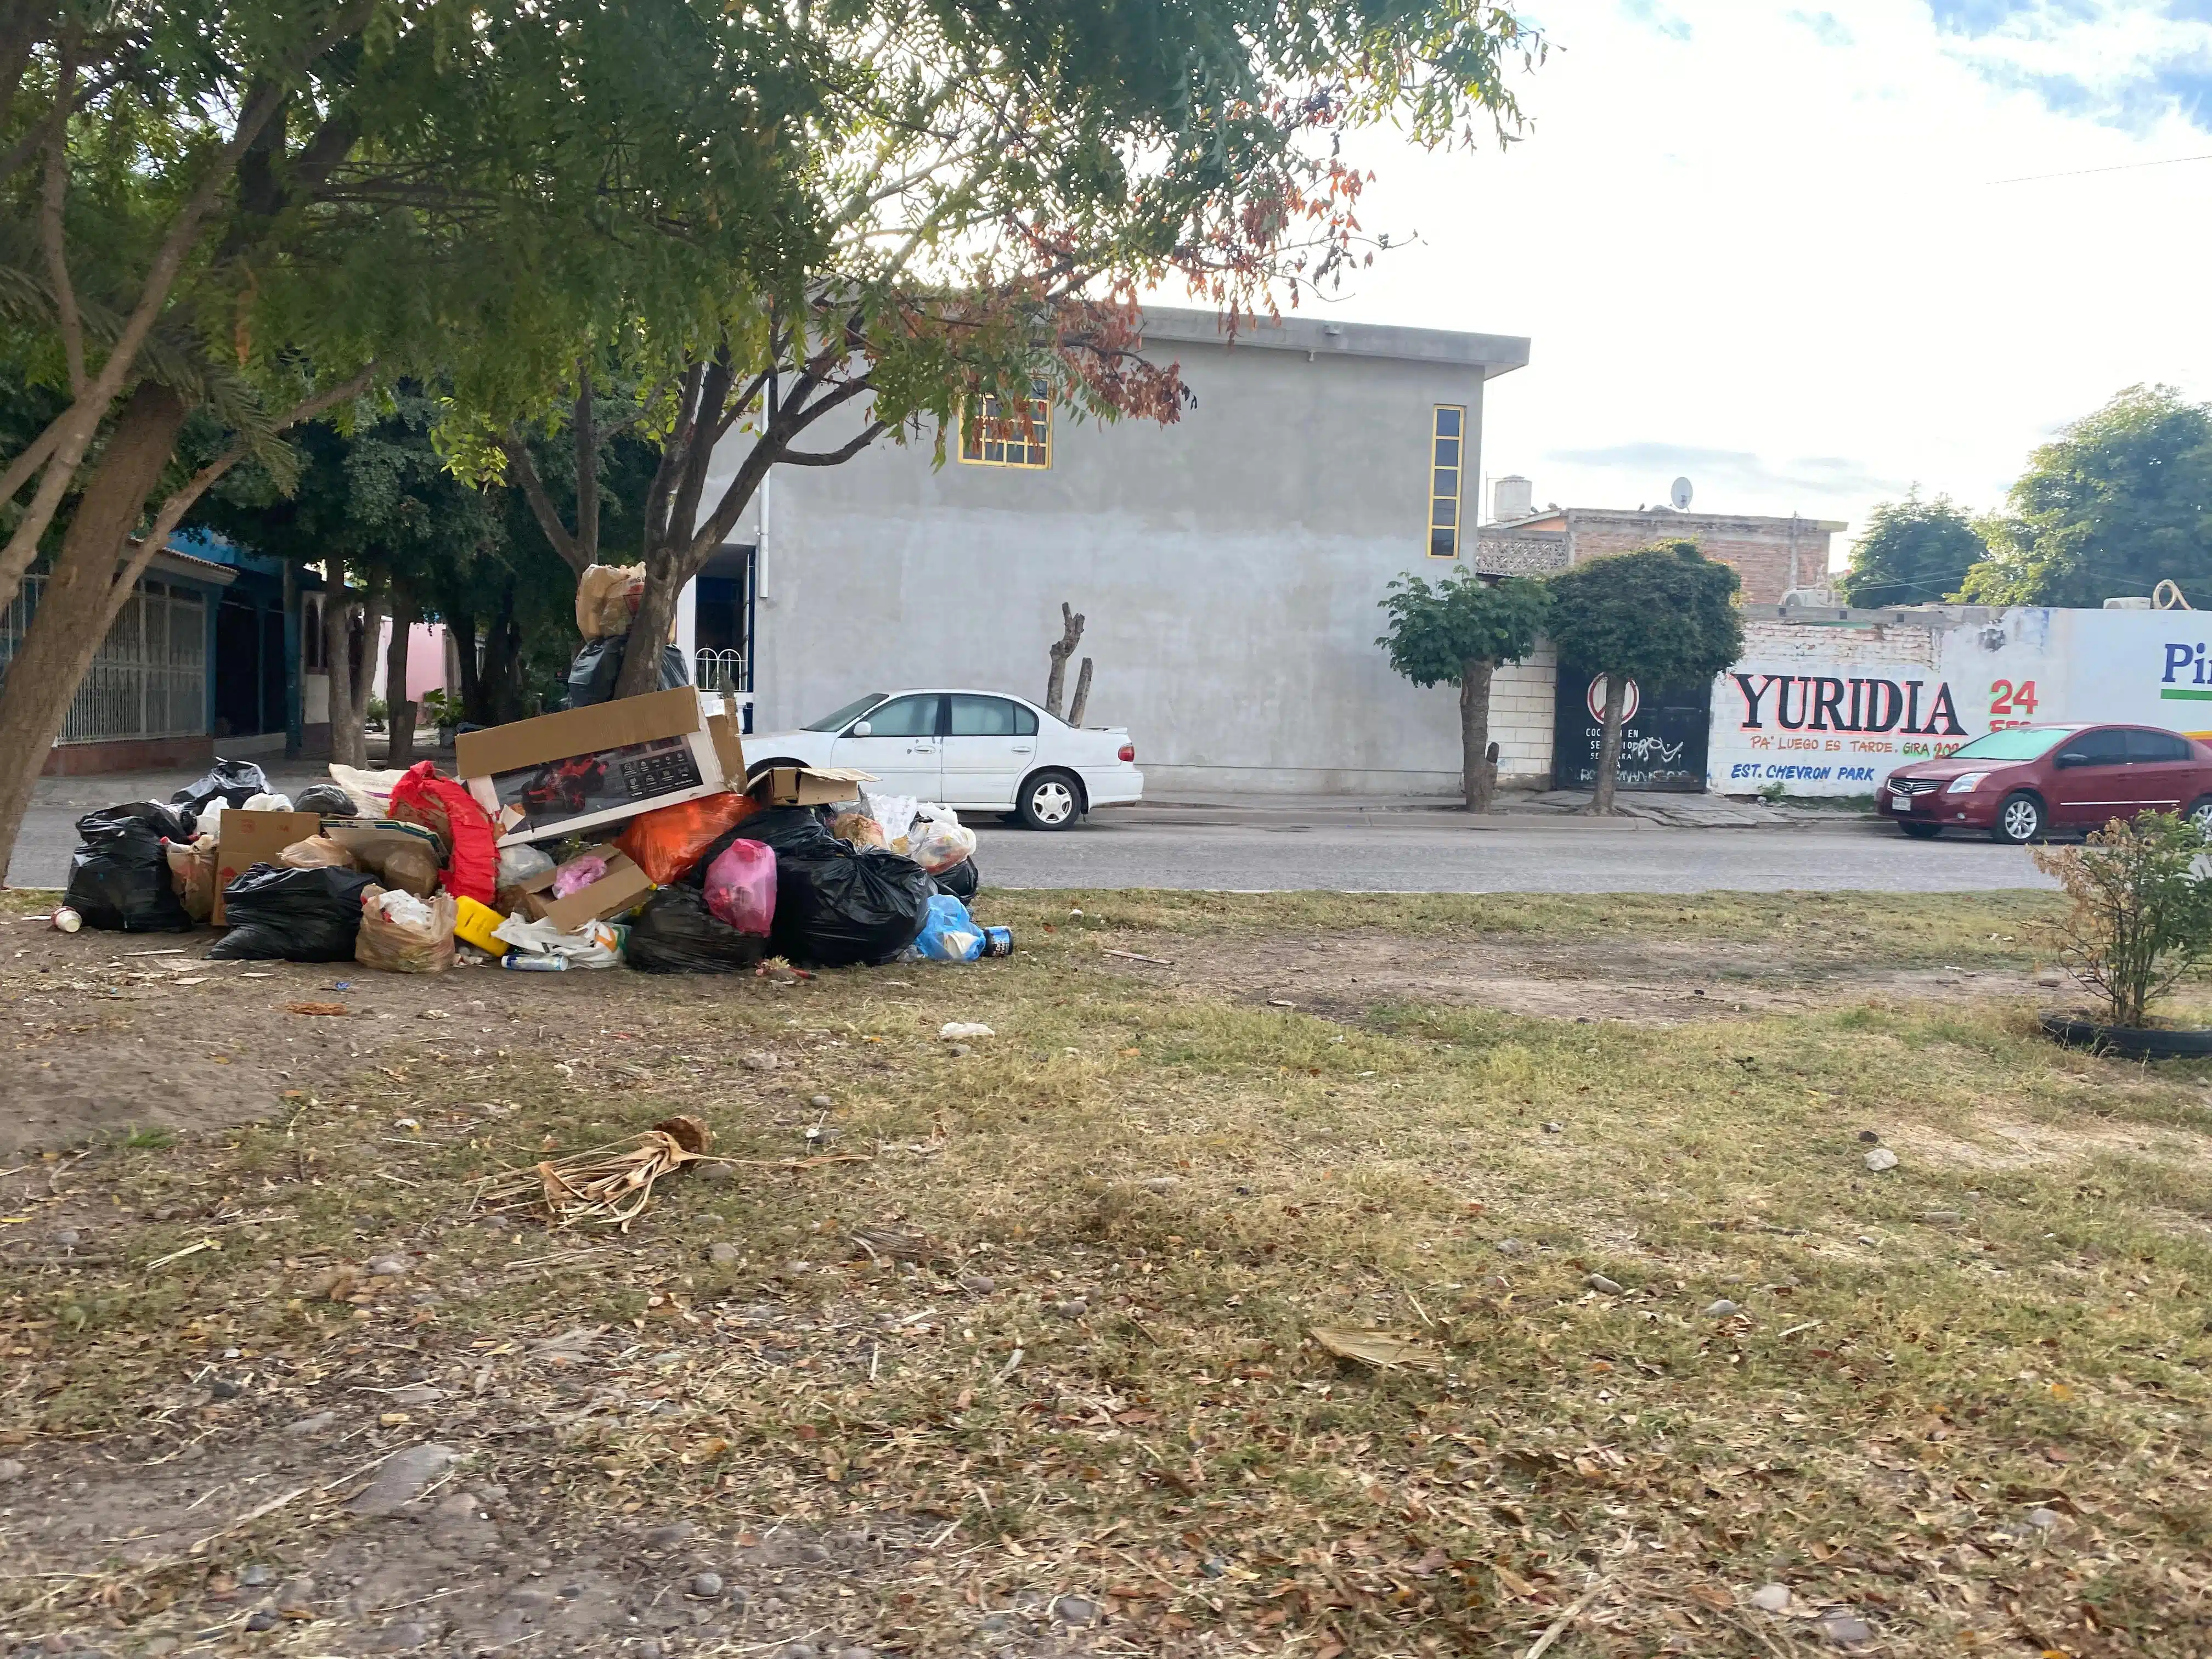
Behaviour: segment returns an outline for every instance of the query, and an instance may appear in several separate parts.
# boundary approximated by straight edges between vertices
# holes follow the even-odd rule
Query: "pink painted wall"
[[[447,650],[444,625],[419,623],[412,627],[409,645],[407,701],[418,701],[427,690],[445,689]],[[384,625],[376,657],[376,669],[374,695],[390,700],[386,681],[386,663],[392,632],[389,618]]]

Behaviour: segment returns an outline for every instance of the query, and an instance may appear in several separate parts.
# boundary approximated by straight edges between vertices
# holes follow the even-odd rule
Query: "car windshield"
[[[2039,758],[2081,728],[2066,726],[2063,727],[2021,727],[1994,731],[1952,751],[1947,759],[1981,759],[2021,761]]]
[[[876,692],[866,695],[847,704],[832,713],[805,725],[804,730],[825,732],[839,731],[883,701],[888,693]]]

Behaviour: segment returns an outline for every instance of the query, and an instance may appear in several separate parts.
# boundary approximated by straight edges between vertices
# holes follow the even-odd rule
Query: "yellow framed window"
[[[1433,410],[1428,556],[1442,559],[1455,559],[1458,554],[1462,486],[1466,413],[1464,406],[1439,404]]]
[[[1041,380],[1033,383],[1031,398],[1010,404],[996,396],[982,397],[963,417],[960,460],[969,464],[1042,468],[1050,466],[1050,405],[1045,383]]]

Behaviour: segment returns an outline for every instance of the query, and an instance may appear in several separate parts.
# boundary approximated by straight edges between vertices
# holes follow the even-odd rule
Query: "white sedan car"
[[[870,693],[794,732],[753,735],[745,739],[750,771],[780,766],[858,769],[876,775],[880,791],[947,805],[959,811],[1012,812],[1031,830],[1065,830],[1093,807],[1133,804],[1141,799],[1143,779],[1127,728],[1073,727],[1024,699],[994,692],[947,690]]]

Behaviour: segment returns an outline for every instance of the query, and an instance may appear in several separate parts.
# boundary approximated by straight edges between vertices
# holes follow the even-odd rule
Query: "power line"
[[[2207,154],[2075,170],[1985,181],[1989,186],[2006,185],[2028,182],[2035,182],[2208,161],[2212,161],[2212,154]]]

